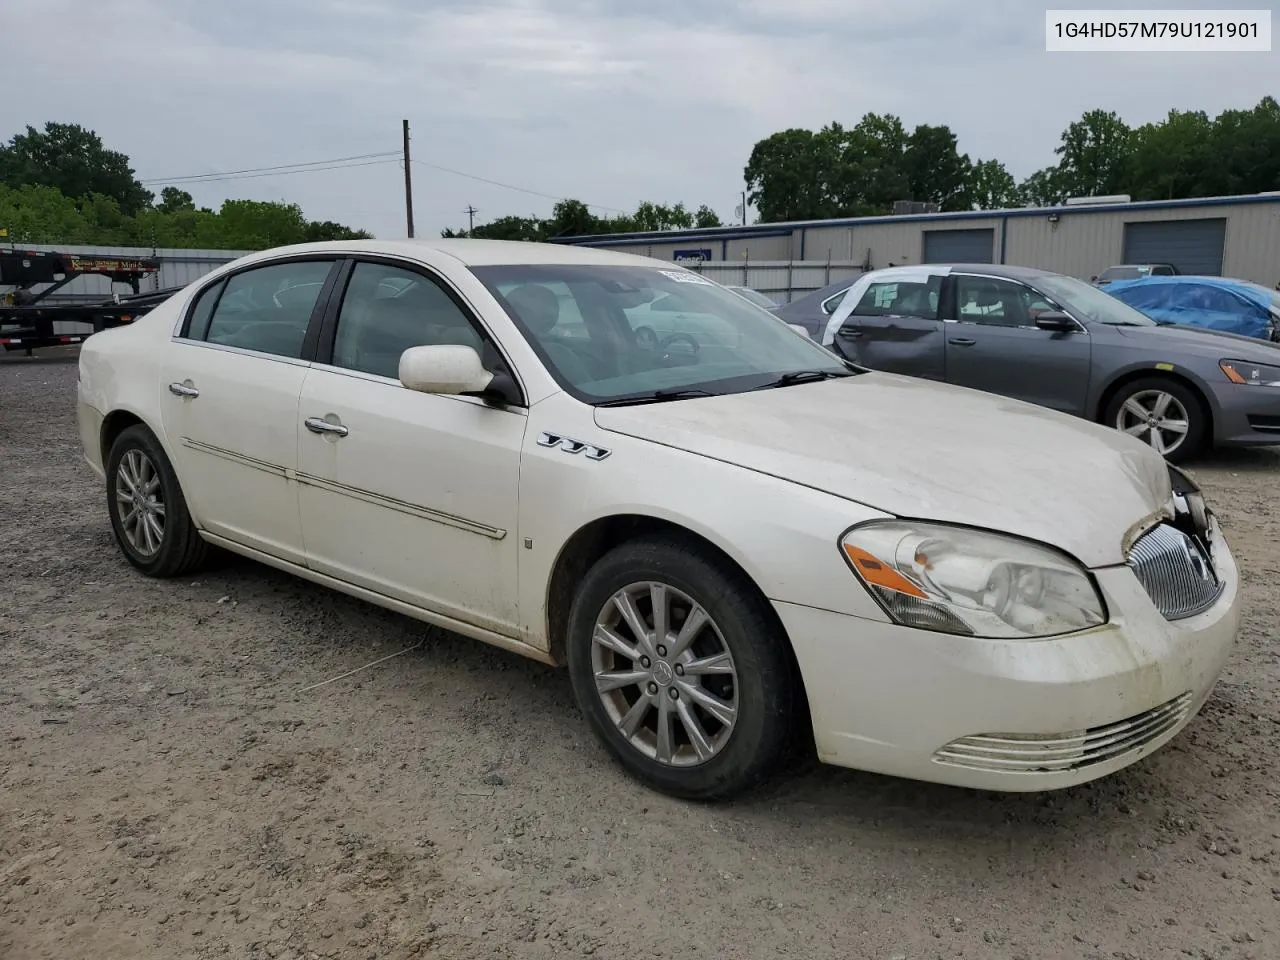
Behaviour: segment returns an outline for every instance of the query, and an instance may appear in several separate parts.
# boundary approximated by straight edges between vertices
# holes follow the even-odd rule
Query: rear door
[[[1090,335],[1082,325],[1070,332],[1042,330],[1035,326],[1035,315],[1059,307],[1029,286],[1012,279],[960,273],[952,275],[944,301],[946,324],[946,379],[950,383],[1032,402],[1075,415],[1085,414],[1091,359]]]
[[[239,271],[201,291],[194,299],[179,334],[166,346],[162,419],[184,492],[202,526],[213,534],[298,564],[305,562],[296,487],[291,479],[297,466],[299,392],[307,372],[310,338],[317,334],[323,294],[336,272],[337,258],[312,256],[273,261]]]
[[[938,316],[944,270],[923,268],[872,279],[860,292],[858,301],[834,335],[832,348],[841,355],[871,369],[937,380],[945,380],[944,324]]]

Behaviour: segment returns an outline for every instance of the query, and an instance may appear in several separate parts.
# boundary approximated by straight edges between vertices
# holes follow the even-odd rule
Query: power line
[[[312,161],[207,173],[164,178],[150,178],[139,182],[146,184],[189,182],[235,178],[243,175],[279,172],[306,172],[306,168],[324,165],[385,158],[394,159],[400,156],[398,151],[384,152]]]
[[[394,164],[400,164],[399,158],[394,157],[383,159],[288,170],[238,175],[232,175],[206,178],[192,181],[146,181],[150,183],[172,185],[187,185],[228,181],[236,181],[255,178],[287,176],[300,173],[321,172],[379,165]]]
[[[402,151],[388,151],[330,159],[284,164],[161,178],[150,178],[139,181],[145,185],[166,185],[189,184],[292,175],[298,173],[319,172],[402,162]],[[480,176],[412,157],[410,162],[435,170],[494,186],[558,202],[571,199]],[[600,204],[584,203],[587,207],[618,214],[627,214],[624,210]]]
[[[411,161],[429,168],[511,190],[556,201],[560,201],[573,198],[561,197],[490,179],[417,159]],[[620,209],[598,204],[584,203],[588,207],[621,214],[627,213]]]

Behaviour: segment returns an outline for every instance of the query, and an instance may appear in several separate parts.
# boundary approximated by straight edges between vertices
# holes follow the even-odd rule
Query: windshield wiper
[[[636,405],[700,397],[710,397],[723,395],[695,387],[678,389],[658,390],[645,393],[620,397],[593,404],[597,407],[611,407]]]
[[[754,388],[756,390],[784,387],[802,383],[815,382],[829,379],[842,378],[855,375],[851,371],[813,370],[803,370],[783,374],[773,380]]]

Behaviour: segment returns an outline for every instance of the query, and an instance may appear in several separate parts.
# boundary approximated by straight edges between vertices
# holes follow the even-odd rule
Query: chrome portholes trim
[[[564,452],[571,454],[584,454],[588,460],[600,461],[608,457],[613,453],[610,449],[602,447],[559,434],[543,431],[538,435],[537,442],[540,446],[551,448],[558,448]]]

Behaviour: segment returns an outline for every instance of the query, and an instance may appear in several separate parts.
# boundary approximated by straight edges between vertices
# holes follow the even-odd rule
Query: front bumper
[[[1136,762],[1172,739],[1203,705],[1223,668],[1239,630],[1240,615],[1238,570],[1220,534],[1214,546],[1214,561],[1225,588],[1216,603],[1200,615],[1177,621],[1164,620],[1127,566],[1093,571],[1111,613],[1111,622],[1092,630],[1053,639],[1010,642],[953,637],[786,603],[775,604],[792,641],[806,687],[819,757],[827,763],[918,780],[1000,791],[1035,791],[1061,788],[1099,778]]]
[[[1264,445],[1280,445],[1280,388],[1227,383],[1213,386],[1215,444],[1222,446]]]

